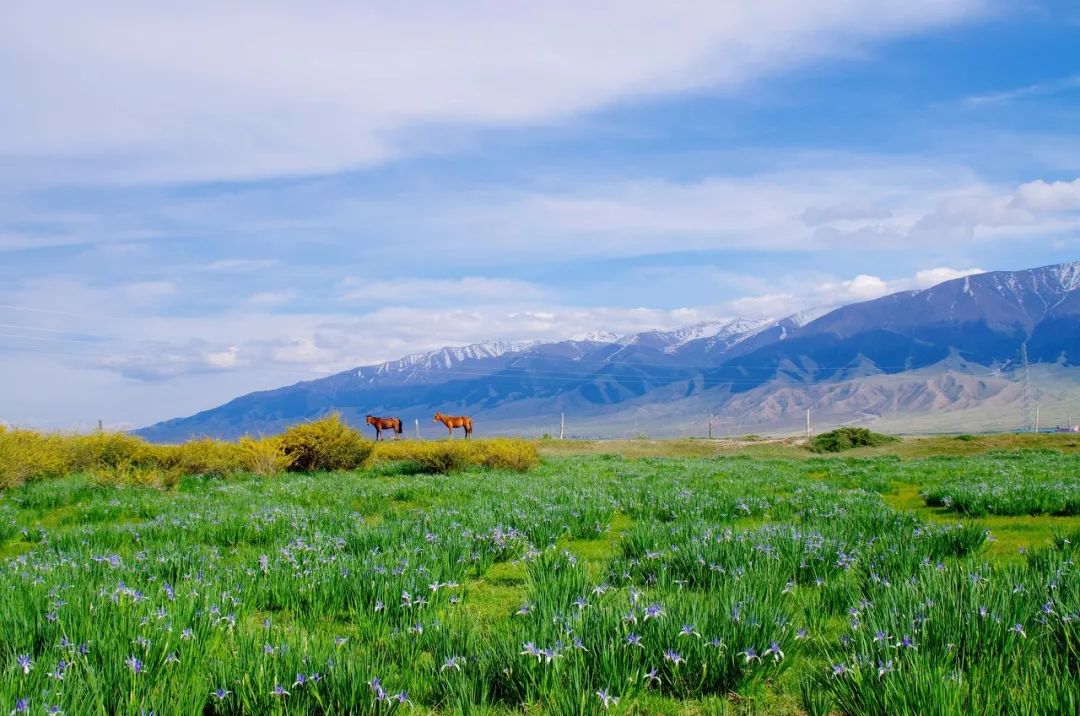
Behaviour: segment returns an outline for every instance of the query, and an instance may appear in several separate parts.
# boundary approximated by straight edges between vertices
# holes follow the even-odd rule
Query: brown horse
[[[395,433],[395,441],[402,432],[402,421],[396,417],[382,418],[369,415],[366,416],[366,422],[374,427],[376,431],[376,441],[380,440],[382,430],[390,430]]]
[[[453,428],[464,428],[466,440],[471,437],[473,430],[473,424],[471,418],[467,416],[445,416],[440,411],[434,415],[433,422],[442,422],[447,428],[452,439],[453,435]]]

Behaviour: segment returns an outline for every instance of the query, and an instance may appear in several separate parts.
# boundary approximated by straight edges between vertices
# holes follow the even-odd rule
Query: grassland
[[[475,467],[447,475],[418,474],[408,461],[390,460],[343,472],[220,477],[184,475],[171,488],[107,483],[84,474],[37,481],[0,493],[0,594],[0,711],[73,714],[452,713],[520,714],[1075,713],[1080,709],[1080,583],[1075,563],[1080,517],[1067,506],[1080,465],[1075,435],[912,439],[842,457],[816,457],[793,442],[631,441],[619,443],[539,442],[545,462],[527,474]],[[958,496],[982,495],[975,512]]]
[[[565,440],[543,439],[535,441],[542,455],[549,457],[583,455],[617,455],[629,458],[655,457],[700,458],[738,455],[765,458],[809,459],[816,455],[808,451],[803,438],[776,438],[752,435],[735,438],[705,439],[701,438],[604,440]],[[897,442],[874,447],[857,448],[843,453],[848,457],[894,456],[903,458],[978,455],[1000,450],[1051,450],[1064,453],[1080,452],[1080,434],[991,433],[975,435],[949,435],[926,437],[903,437]]]

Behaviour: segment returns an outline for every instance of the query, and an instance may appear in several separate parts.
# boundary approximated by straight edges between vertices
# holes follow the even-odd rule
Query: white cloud
[[[277,261],[270,259],[223,259],[214,261],[207,264],[202,267],[206,271],[231,274],[253,272],[258,271],[272,267],[277,264]]]
[[[489,301],[500,300],[520,302],[528,300],[538,300],[547,297],[547,292],[535,284],[524,281],[481,277],[465,277],[458,279],[435,279],[409,278],[369,281],[351,276],[342,282],[342,298],[349,301],[378,302],[399,305],[403,304]]]
[[[908,286],[899,287],[895,290],[919,289],[926,288],[947,281],[967,276],[985,272],[982,268],[955,269],[946,267],[937,267],[918,271],[910,281]]]
[[[493,235],[525,247],[541,235],[544,247],[572,255],[644,254],[676,250],[744,249],[755,250],[831,250],[849,246],[871,251],[940,243],[1052,235],[1080,228],[1080,181],[1047,183],[1041,179],[1010,188],[983,183],[962,167],[901,165],[865,160],[858,166],[812,167],[737,177],[714,177],[693,183],[627,182],[592,188],[578,188],[573,194],[532,196],[493,208],[457,208],[459,216],[469,215],[474,226],[484,223],[495,228]]]
[[[984,0],[878,0],[870,10],[863,0],[763,0],[750,4],[685,1],[672,3],[552,0],[534,5],[477,0],[450,5],[332,2],[302,9],[281,2],[191,3],[178,6],[119,0],[86,4],[9,0],[0,32],[5,59],[0,76],[8,94],[19,98],[0,107],[0,154],[23,181],[35,178],[104,181],[220,179],[331,171],[369,164],[414,151],[438,151],[416,130],[435,125],[483,126],[550,122],[637,97],[707,88],[733,89],[752,79],[814,59],[856,53],[869,42],[965,20],[985,9]]]
[[[1036,83],[997,92],[971,96],[966,98],[965,102],[972,105],[980,105],[1004,103],[1031,97],[1048,95],[1070,90],[1080,87],[1080,74],[1069,76],[1054,80]]]
[[[1064,212],[1080,209],[1080,177],[1072,182],[1062,181],[1057,181],[1049,183],[1043,180],[1038,180],[1019,185],[1009,204],[1033,212]]]
[[[790,290],[743,297],[729,302],[724,305],[732,314],[753,318],[787,316],[807,309],[832,308],[851,303],[871,300],[896,292],[926,288],[950,280],[984,272],[981,268],[958,269],[947,267],[935,267],[918,271],[914,276],[887,280],[871,274],[860,274],[850,279],[821,281],[809,284],[797,284],[790,286]]]
[[[261,291],[254,293],[245,300],[251,306],[267,308],[271,307],[280,306],[294,300],[299,296],[298,292],[292,289],[283,289],[285,290],[267,291]]]

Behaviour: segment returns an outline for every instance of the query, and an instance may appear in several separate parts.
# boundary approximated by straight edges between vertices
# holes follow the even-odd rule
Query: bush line
[[[505,438],[432,442],[410,441],[375,443],[334,415],[291,426],[281,434],[256,438],[245,436],[234,442],[204,438],[173,445],[155,444],[124,432],[97,432],[88,434],[44,433],[32,430],[0,427],[0,490],[38,480],[59,478],[74,473],[88,473],[101,482],[111,484],[138,484],[171,487],[187,474],[226,478],[242,475],[271,476],[287,472],[309,472],[355,470],[389,462],[402,463],[408,472],[442,474],[477,467],[522,471],[533,468],[540,462],[536,446],[526,440]]]

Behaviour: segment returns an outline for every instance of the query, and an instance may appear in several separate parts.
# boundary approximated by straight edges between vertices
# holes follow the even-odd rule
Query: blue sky
[[[188,3],[181,11],[157,2],[39,3],[14,0],[0,10],[0,77],[10,100],[0,111],[0,420],[38,426],[137,425],[210,407],[240,394],[445,345],[491,340],[558,339],[600,329],[620,333],[735,317],[778,317],[801,309],[862,300],[976,271],[1025,268],[1079,258],[1080,237],[1080,6],[1034,0],[760,0],[754,3],[549,2],[534,8],[503,3],[315,3]]]

